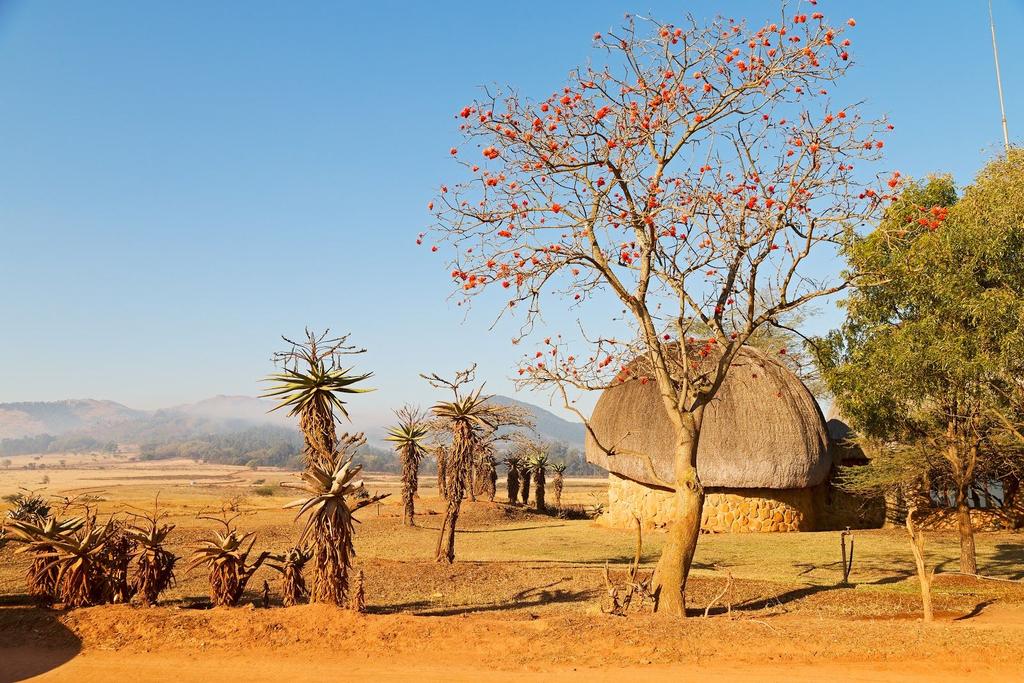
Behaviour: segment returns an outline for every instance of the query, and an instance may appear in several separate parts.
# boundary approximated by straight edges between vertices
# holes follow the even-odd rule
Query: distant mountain
[[[275,404],[271,401],[254,397],[220,395],[194,403],[151,411],[135,410],[115,402],[88,399],[45,402],[0,404],[0,440],[44,435],[57,436],[69,435],[84,436],[127,443],[161,442],[174,439],[186,439],[202,436],[230,434],[257,427],[293,432],[297,431],[297,420],[283,411],[269,412]],[[513,405],[525,409],[534,417],[538,436],[546,441],[561,442],[572,448],[583,449],[584,429],[582,424],[566,420],[541,407],[504,396],[496,396],[491,400],[502,405]],[[372,438],[384,434],[388,424],[380,420],[362,419],[355,426],[341,425],[340,429],[363,429]]]
[[[189,404],[151,411],[135,410],[111,401],[85,400],[0,404],[0,454],[5,456],[40,453],[84,453],[117,450],[118,446],[135,445],[142,459],[186,458],[226,464],[250,464],[299,467],[302,441],[295,418],[279,411],[269,412],[274,402],[252,397],[222,395]],[[536,424],[536,436],[551,443],[551,455],[556,461],[568,463],[571,473],[593,473],[582,457],[584,428],[582,424],[566,420],[543,408],[504,396],[492,398],[495,403],[520,407],[531,414]],[[371,471],[395,471],[397,464],[393,448],[382,439],[389,421],[369,415],[355,424],[341,424],[338,431],[364,431],[371,441],[361,452],[360,459]]]
[[[527,411],[532,415],[535,422],[535,431],[542,440],[565,443],[569,446],[582,450],[584,446],[585,428],[582,423],[566,420],[545,409],[538,406],[501,395],[497,395],[492,398],[493,403],[518,407]]]
[[[148,413],[131,409],[116,402],[87,399],[74,399],[52,402],[25,402],[0,404],[0,439],[33,436],[43,434],[60,435],[70,432],[112,429],[144,418]]]
[[[277,403],[271,400],[239,395],[219,395],[196,403],[181,405],[166,410],[168,412],[205,418],[213,420],[240,421],[286,427],[295,427],[296,419],[288,416],[286,409],[271,412]]]
[[[200,402],[152,411],[135,410],[115,402],[89,399],[46,402],[0,403],[0,440],[46,435],[59,436],[70,434],[129,442],[139,442],[172,438],[187,438],[197,435],[232,433],[246,428],[271,427],[292,431],[296,430],[296,421],[282,412],[267,412],[274,406],[273,402],[247,396],[217,396]]]

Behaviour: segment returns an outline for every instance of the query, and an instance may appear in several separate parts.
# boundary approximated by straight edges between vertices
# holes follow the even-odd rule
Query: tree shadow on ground
[[[4,600],[5,608],[0,611],[0,683],[23,680],[34,677],[61,666],[79,654],[82,648],[81,640],[60,621],[62,611],[34,606],[11,606],[15,601]],[[28,602],[27,596],[9,596],[25,598]]]
[[[971,619],[979,615],[989,606],[995,603],[997,599],[991,598],[978,603],[969,613],[968,613],[959,617],[954,618],[954,621],[962,621]]]
[[[556,581],[544,586],[525,589],[504,600],[472,604],[439,606],[428,600],[421,600],[389,605],[369,606],[367,612],[374,614],[391,614],[403,612],[410,612],[416,616],[456,616],[473,613],[512,611],[559,604],[582,602],[592,599],[598,595],[599,591],[595,589],[581,590],[570,590],[555,588],[563,581]]]
[[[553,529],[568,526],[564,524],[551,524],[520,527],[498,528],[469,529],[457,528],[457,534],[484,534],[503,533],[547,529]],[[418,525],[415,528],[423,529],[433,531],[441,531],[439,526]]]
[[[983,573],[998,573],[1014,580],[1024,579],[1024,543],[1020,544],[1000,543],[995,546],[995,553],[991,558],[984,561],[983,566]]]
[[[747,599],[731,606],[733,612],[756,612],[775,607],[780,607],[785,609],[787,605],[817,594],[830,591],[855,588],[851,585],[823,585],[807,586],[786,591],[778,594]],[[729,612],[728,605],[719,600],[708,612],[709,615],[720,615]],[[686,613],[690,616],[700,616],[704,614],[704,608],[688,608]]]

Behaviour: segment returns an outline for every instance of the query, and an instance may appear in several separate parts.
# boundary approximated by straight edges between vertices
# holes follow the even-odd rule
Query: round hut
[[[747,346],[738,355],[716,397],[706,408],[698,454],[698,472],[707,492],[701,529],[711,532],[799,531],[816,529],[823,485],[827,482],[832,467],[826,423],[815,398],[794,373],[777,360]],[[672,495],[657,486],[644,459],[621,452],[648,453],[659,478],[671,480],[673,431],[654,382],[636,379],[644,374],[634,362],[629,367],[628,379],[603,391],[590,420],[595,437],[587,432],[586,459],[610,471],[609,507],[603,521],[615,526],[633,525],[635,516],[647,527],[663,525],[672,519]],[[609,456],[597,443],[613,446],[620,454]]]

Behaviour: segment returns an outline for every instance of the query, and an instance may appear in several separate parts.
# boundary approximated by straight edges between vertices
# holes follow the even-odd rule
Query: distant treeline
[[[291,469],[302,469],[302,437],[297,431],[273,426],[253,426],[228,433],[215,433],[178,438],[155,438],[139,446],[139,456],[142,460],[187,459],[215,464],[281,467]],[[61,436],[43,435],[0,440],[0,456],[8,456],[43,453],[117,453],[118,443],[83,435],[68,434]],[[586,462],[580,450],[562,442],[554,442],[547,451],[551,463],[566,463],[568,475],[602,475],[604,470]],[[367,445],[360,448],[355,458],[367,471],[393,473],[401,471],[397,454],[390,448]],[[436,460],[426,457],[421,466],[421,471],[427,474],[436,473]]]
[[[94,452],[115,453],[118,449],[118,445],[115,441],[103,440],[83,435],[64,435],[59,437],[46,434],[15,438],[0,439],[0,456],[10,456],[47,453],[90,453]]]
[[[296,432],[274,427],[256,427],[235,433],[214,435],[143,445],[139,456],[145,460],[183,458],[218,464],[283,467],[296,470],[302,467],[302,437]],[[549,447],[548,455],[551,463],[565,462],[567,474],[581,476],[604,475],[603,469],[586,462],[581,451],[564,443],[556,442]],[[365,472],[399,473],[401,469],[397,454],[390,448],[364,444],[355,456],[355,461],[363,465]],[[428,456],[421,464],[421,473],[430,474],[436,473],[436,461]]]
[[[182,458],[217,464],[284,467],[298,469],[301,464],[302,439],[298,433],[287,429],[270,426],[254,426],[234,432],[193,436],[187,438],[156,440],[140,445],[140,460],[153,460]]]

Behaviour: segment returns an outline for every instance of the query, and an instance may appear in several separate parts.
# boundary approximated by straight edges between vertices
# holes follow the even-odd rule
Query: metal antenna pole
[[[991,0],[989,0],[989,5],[990,23],[997,84],[1002,119],[1002,127],[1004,139],[1004,143],[1007,153],[1009,153],[1010,147],[1002,86],[1000,71],[993,12]]]

